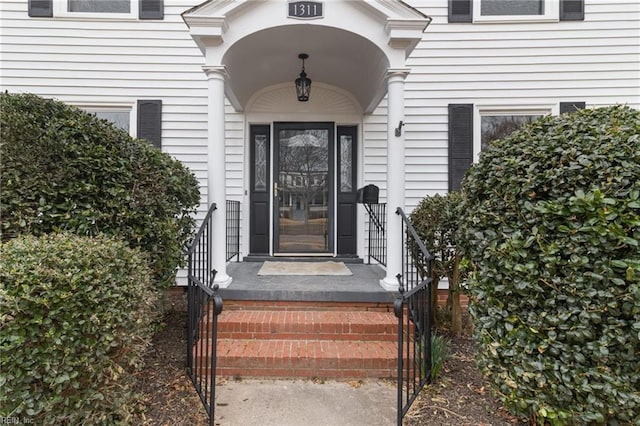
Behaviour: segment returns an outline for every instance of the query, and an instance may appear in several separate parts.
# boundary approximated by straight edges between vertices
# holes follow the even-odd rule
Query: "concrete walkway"
[[[396,387],[391,381],[375,380],[342,382],[334,381],[246,379],[236,381],[232,380],[220,383],[216,387],[215,425],[224,426],[371,426],[387,426],[396,424]]]

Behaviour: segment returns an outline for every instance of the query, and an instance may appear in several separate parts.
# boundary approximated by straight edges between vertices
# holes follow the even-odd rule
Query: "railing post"
[[[192,282],[191,278],[193,274],[193,254],[191,251],[188,255],[188,265],[187,288],[187,307],[188,311],[187,342],[187,371],[190,373],[192,370],[193,365],[192,350],[193,344],[192,327],[193,329],[192,322],[193,304],[192,300],[193,296]]]
[[[403,360],[403,335],[404,291],[401,279],[402,277],[399,273],[397,277],[399,284],[399,295],[394,302],[394,313],[398,320],[398,337],[397,341],[398,345],[398,355],[397,378],[397,425],[401,426],[403,417],[403,373],[404,369]]]
[[[211,385],[211,388],[209,404],[210,413],[209,420],[209,425],[214,426],[215,400],[215,387],[216,373],[217,351],[217,335],[218,315],[223,311],[223,300],[218,294],[219,285],[214,285],[213,294],[210,298],[213,303],[213,313],[214,317],[213,320],[211,342],[212,340],[212,345],[210,357],[211,357],[210,370],[209,377]]]

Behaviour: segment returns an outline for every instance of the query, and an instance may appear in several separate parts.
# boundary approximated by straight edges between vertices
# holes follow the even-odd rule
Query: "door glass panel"
[[[329,200],[329,129],[287,129],[279,131],[278,157],[279,161],[277,196],[278,210],[278,252],[327,252],[329,248],[328,228]]]
[[[266,135],[255,135],[255,142],[254,177],[255,181],[254,184],[255,191],[267,191],[267,139]]]
[[[341,135],[340,138],[340,192],[353,192],[352,183],[352,167],[353,163],[352,154],[352,147],[353,141],[351,135]]]

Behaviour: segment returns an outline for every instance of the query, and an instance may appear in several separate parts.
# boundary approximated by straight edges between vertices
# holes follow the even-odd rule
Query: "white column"
[[[405,208],[405,146],[404,127],[399,123],[404,122],[404,82],[409,70],[403,69],[394,70],[390,69],[387,75],[388,97],[387,118],[387,224],[386,240],[387,250],[387,256],[386,277],[380,281],[380,285],[389,292],[398,290],[399,285],[396,275],[402,272],[402,222],[400,216],[395,214],[397,207]],[[395,130],[399,128],[399,135]]]
[[[207,154],[208,159],[208,206],[215,202],[217,207],[213,214],[212,232],[213,236],[212,247],[212,266],[217,272],[214,283],[223,288],[228,287],[233,279],[226,272],[226,185],[225,162],[225,97],[224,88],[227,74],[224,66],[206,66],[202,67],[208,79],[208,146]]]

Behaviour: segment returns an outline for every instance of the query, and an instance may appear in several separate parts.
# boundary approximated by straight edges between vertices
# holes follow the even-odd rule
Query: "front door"
[[[274,185],[273,196],[274,218],[274,254],[333,255],[333,199],[334,195],[333,172],[334,144],[334,124],[326,122],[306,123],[274,123],[274,172],[273,179]]]

